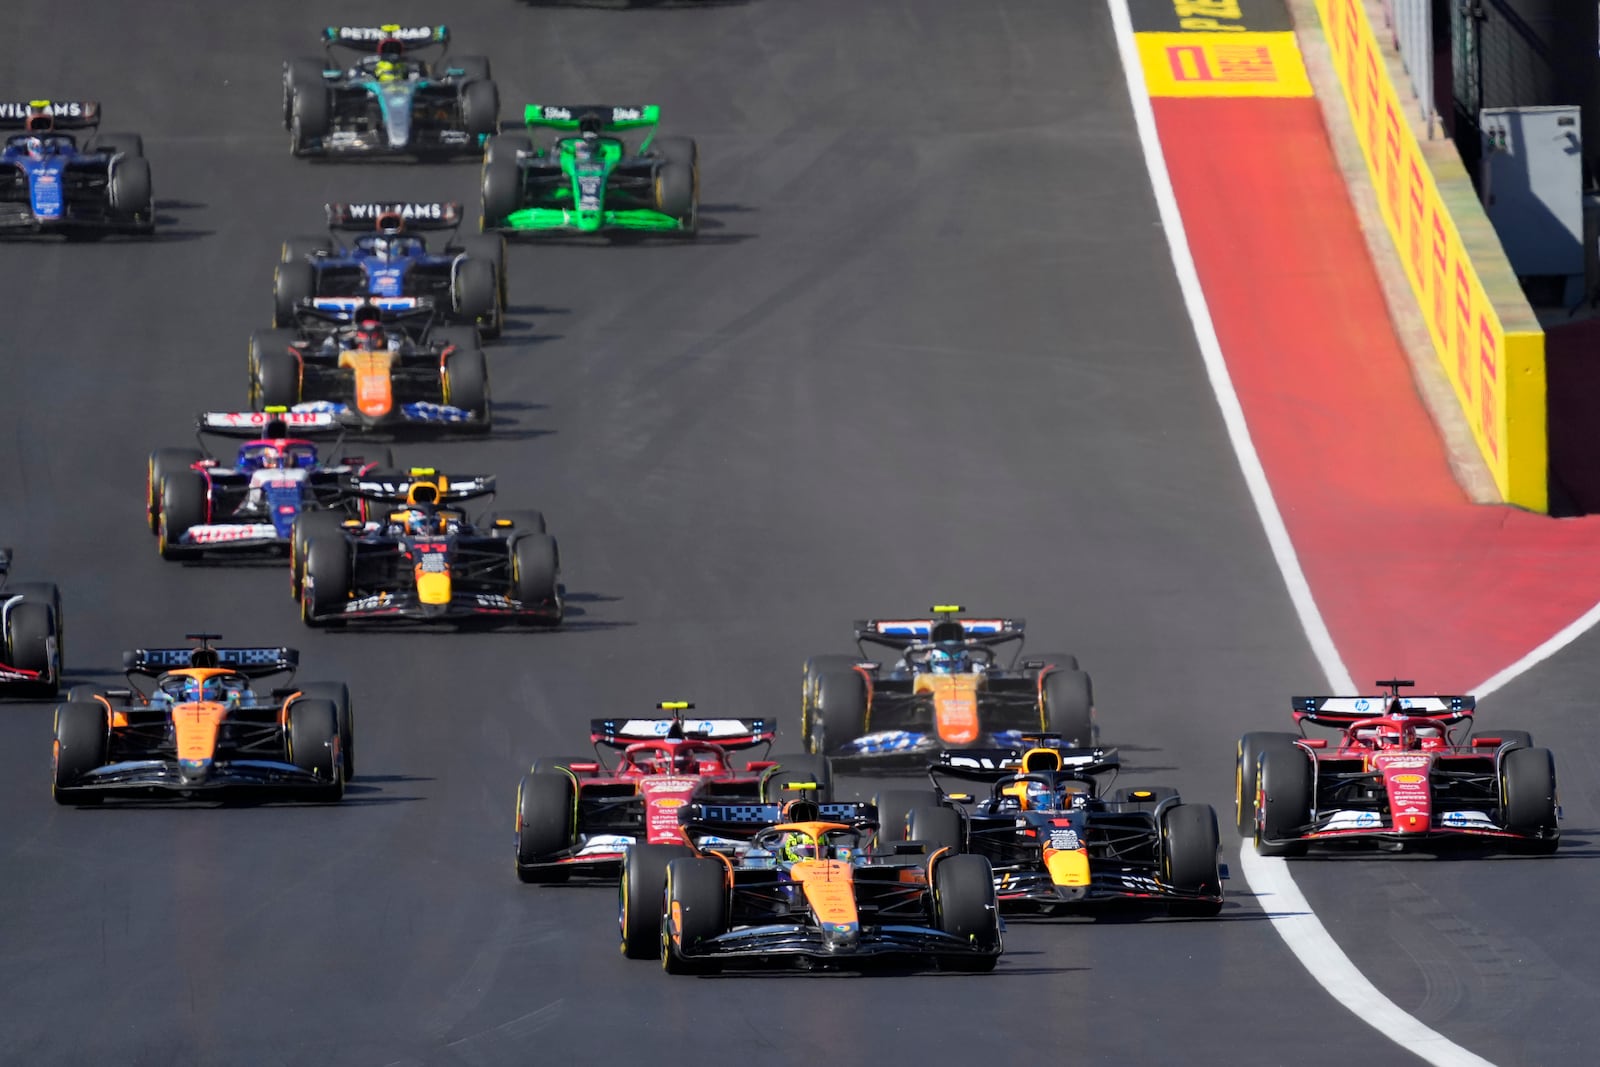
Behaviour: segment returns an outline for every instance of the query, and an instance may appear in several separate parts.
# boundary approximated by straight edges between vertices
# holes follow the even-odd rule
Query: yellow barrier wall
[[[1504,500],[1541,513],[1547,510],[1546,388],[1543,333],[1535,329],[1506,330],[1490,297],[1409,123],[1362,0],[1315,0],[1346,100],[1386,224],[1403,261],[1414,294],[1426,320],[1438,356],[1447,373],[1482,454]],[[1496,242],[1491,254],[1504,258]]]

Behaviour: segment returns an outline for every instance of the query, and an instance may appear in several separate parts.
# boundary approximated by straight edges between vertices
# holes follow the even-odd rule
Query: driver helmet
[[[405,74],[404,63],[384,57],[379,59],[374,66],[373,72],[375,80],[381,83],[386,83],[401,79]]]
[[[272,446],[265,446],[257,450],[256,457],[258,467],[262,469],[276,469],[285,465],[283,453],[277,448]]]
[[[208,702],[217,702],[224,699],[224,688],[220,680],[214,677],[202,680],[190,677],[184,679],[181,698],[183,703]]]
[[[363,319],[358,323],[354,336],[354,344],[357,349],[363,351],[376,351],[382,349],[385,345],[386,339],[381,322],[375,319]]]
[[[971,656],[964,648],[936,647],[929,653],[928,664],[931,672],[937,674],[954,674],[967,672],[971,666]]]
[[[1026,801],[1024,807],[1028,810],[1050,810],[1056,806],[1054,793],[1048,784],[1030,778],[1026,783],[1025,797]]]
[[[792,831],[786,832],[778,852],[783,861],[790,863],[817,858],[817,850],[815,842],[804,833]]]
[[[37,136],[30,136],[25,139],[24,146],[28,156],[32,160],[39,160],[47,153],[48,143],[45,138]]]
[[[1378,728],[1377,747],[1381,749],[1401,749],[1415,747],[1410,742],[1414,740],[1414,732],[1394,724],[1385,723]]]
[[[405,533],[415,535],[425,535],[431,532],[429,528],[429,515],[423,508],[410,508],[397,513],[399,524]]]

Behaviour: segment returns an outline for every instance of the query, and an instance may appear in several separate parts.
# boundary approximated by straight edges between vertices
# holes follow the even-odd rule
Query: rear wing
[[[664,718],[591,719],[591,743],[617,748],[624,748],[633,743],[677,737],[711,741],[727,749],[749,748],[759,744],[770,744],[775,738],[775,723],[763,718],[742,719],[732,718]]]
[[[880,619],[857,620],[853,623],[856,641],[900,649],[934,640],[935,628],[958,622],[962,630],[961,639],[989,645],[1023,640],[1026,620],[1019,618],[946,618]]]
[[[327,432],[343,432],[344,428],[335,414],[324,412],[301,412],[269,407],[265,412],[202,412],[197,417],[197,428],[200,432],[232,437],[255,438],[287,437],[293,434],[311,434]]]
[[[348,298],[304,298],[294,310],[297,324],[302,330],[319,338],[332,329],[353,323],[364,307],[368,315],[376,311],[379,322],[411,330],[413,334],[431,325],[437,309],[434,297],[422,296],[410,298],[413,302],[409,307],[387,306],[372,303],[373,298],[369,296],[353,296]]]
[[[616,132],[659,125],[659,105],[548,105],[530,104],[525,106],[524,121],[530,127],[540,127],[568,131],[578,131],[586,119],[597,125],[600,132]]]
[[[347,490],[355,496],[382,503],[407,504],[410,489],[420,483],[433,484],[438,491],[437,503],[442,505],[492,495],[496,490],[495,476],[461,475],[441,474],[429,468],[411,468],[410,477],[396,479],[353,478]]]
[[[459,228],[463,218],[463,205],[459,202],[340,202],[324,204],[329,228],[333,230],[396,232],[404,230],[442,230]]]
[[[994,781],[1024,772],[1022,762],[1025,750],[1018,748],[999,748],[995,749],[966,749],[941,751],[929,768],[929,775],[943,775],[969,781]],[[1120,769],[1120,758],[1115,748],[1094,748],[1090,749],[1059,749],[1061,768],[1055,773],[1076,776],[1092,775]]]
[[[409,49],[448,44],[450,39],[448,28],[444,26],[402,26],[395,23],[376,26],[330,26],[323,28],[322,41],[326,47],[342,46],[347,48],[376,50],[380,44],[389,41],[397,41]]]
[[[33,100],[29,101],[0,101],[0,129],[44,129],[67,130],[97,127],[100,121],[100,104],[94,101],[63,101]]]
[[[1368,696],[1297,696],[1290,698],[1295,722],[1307,721],[1331,727],[1343,727],[1360,720],[1389,715],[1403,715],[1429,719],[1447,725],[1470,719],[1475,709],[1475,697],[1470,695],[1395,696],[1391,693]]]
[[[216,654],[216,665],[253,678],[294,671],[298,668],[299,650],[286,647],[247,647],[199,649],[191,648],[160,648],[127,650],[122,654],[125,673],[152,676],[194,665],[194,653],[208,651]]]
[[[734,837],[751,836],[763,829],[790,821],[782,806],[773,804],[721,803],[694,802],[680,808],[679,823],[688,832]],[[875,828],[878,824],[878,812],[875,805],[861,802],[816,803],[815,821],[843,823],[859,829]]]

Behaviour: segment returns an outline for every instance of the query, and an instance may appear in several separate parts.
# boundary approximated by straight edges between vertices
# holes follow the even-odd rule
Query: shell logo
[[[1424,775],[1413,773],[1398,774],[1393,776],[1392,781],[1397,784],[1410,785],[1415,785],[1423,783],[1426,779]]]

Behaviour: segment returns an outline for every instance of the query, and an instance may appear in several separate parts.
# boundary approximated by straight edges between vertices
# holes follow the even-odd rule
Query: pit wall
[[[1549,511],[1545,346],[1543,332],[1525,299],[1451,141],[1419,139],[1396,86],[1405,82],[1400,60],[1381,44],[1366,0],[1314,0],[1387,229],[1399,253],[1414,296],[1467,424],[1504,501],[1539,513]]]

